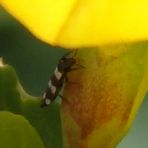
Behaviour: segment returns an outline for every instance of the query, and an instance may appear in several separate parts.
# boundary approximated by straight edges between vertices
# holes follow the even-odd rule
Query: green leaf
[[[17,115],[14,114],[6,111],[1,111],[0,114],[0,147],[3,148],[42,148],[44,147],[42,142],[39,136],[36,131],[23,116]]]
[[[20,98],[20,92],[18,90],[18,84],[16,76],[16,74],[13,68],[7,65],[6,65],[2,67],[0,67],[0,110],[7,110],[11,111],[15,113],[19,113],[21,109],[20,108],[21,101]]]
[[[59,111],[59,106],[57,103],[53,103],[49,106],[46,108],[40,108],[40,102],[38,101],[35,102],[34,100],[26,100],[23,104],[22,108],[23,110],[23,114],[30,122],[36,129],[39,133],[42,138],[43,141],[45,145],[45,147],[58,148],[62,148],[62,142],[61,127],[61,123]]]
[[[10,66],[9,65],[5,65],[0,67],[0,110],[2,111],[4,110],[9,111],[16,114],[20,114],[22,118],[24,118],[30,123],[30,127],[32,126],[36,131],[41,138],[42,141],[45,147],[50,148],[62,148],[61,124],[59,109],[60,105],[57,103],[53,103],[46,108],[40,108],[41,100],[41,98],[28,95],[23,89],[19,82],[14,69]],[[19,130],[20,129],[17,125],[17,123],[13,122],[10,127],[11,128],[6,131],[6,136],[8,133],[8,136],[12,129],[13,130],[12,126]],[[17,144],[18,140],[14,139],[14,147],[17,148]],[[32,139],[30,135],[28,133],[28,139]],[[7,141],[11,140],[10,136],[9,135]],[[3,118],[4,122],[6,122],[7,118]],[[23,138],[21,134],[19,139]],[[23,144],[21,140],[19,141],[22,145]],[[0,133],[0,138],[1,140],[2,139],[1,135]],[[16,135],[11,134],[12,137]],[[1,125],[0,123],[0,128],[2,128]],[[0,145],[2,144],[0,140]],[[9,148],[8,145],[7,148]],[[34,147],[36,146],[31,146]]]

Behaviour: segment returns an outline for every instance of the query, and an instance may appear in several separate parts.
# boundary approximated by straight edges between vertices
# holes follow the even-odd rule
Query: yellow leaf
[[[49,43],[53,45],[57,45],[67,47],[69,48],[80,47],[97,46],[103,44],[125,42],[130,42],[148,39],[148,18],[147,20],[148,12],[148,1],[146,0],[98,0],[42,0],[2,0],[2,6],[7,10],[23,24],[35,35],[42,40]]]
[[[65,98],[62,105],[62,120],[64,132],[64,137],[66,148],[71,148],[71,144],[75,148],[81,147],[86,148],[114,148],[120,142],[123,137],[127,132],[133,121],[143,99],[148,89],[148,47],[147,43],[140,43],[142,44],[124,45],[103,47],[92,49],[79,50],[78,57],[81,62],[85,67],[85,69],[81,69],[77,71],[69,73],[69,78],[73,81],[78,83],[76,84],[68,83],[65,88]],[[121,53],[113,54],[106,54],[103,49],[108,49],[106,48],[114,50],[123,49],[128,49]]]

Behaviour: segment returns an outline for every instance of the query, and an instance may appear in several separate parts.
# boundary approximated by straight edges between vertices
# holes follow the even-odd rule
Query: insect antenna
[[[70,55],[73,51],[71,51],[63,55],[63,58],[65,58]]]
[[[77,48],[74,52],[74,56],[75,58],[78,52],[78,49]]]
[[[75,50],[70,51],[62,56],[64,57],[62,58],[65,58],[69,56],[69,55],[73,53],[75,58],[76,55],[78,50],[77,49]]]

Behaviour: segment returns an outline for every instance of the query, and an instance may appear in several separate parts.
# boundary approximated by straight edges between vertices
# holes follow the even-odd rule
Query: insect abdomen
[[[58,93],[59,92],[56,92],[60,90],[59,85],[61,82],[60,82],[62,78],[63,73],[58,70],[58,68],[56,68],[54,72],[54,74],[51,78],[48,83],[48,86],[43,96],[43,101],[44,101],[42,105],[40,106],[42,107],[46,106],[52,102],[57,97]]]

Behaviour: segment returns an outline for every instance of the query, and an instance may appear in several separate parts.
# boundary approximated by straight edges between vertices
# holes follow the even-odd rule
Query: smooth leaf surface
[[[148,89],[148,42],[143,42],[143,43],[120,45],[105,46],[99,48],[87,49],[80,49],[77,55],[82,65],[86,67],[77,71],[69,73],[70,79],[74,82],[78,82],[78,85],[67,84],[65,88],[65,95],[67,99],[63,100],[62,109],[62,117],[64,133],[65,144],[67,148],[83,147],[84,148],[113,148],[117,145],[127,132],[131,126],[139,108],[141,104]],[[108,50],[114,50],[123,49],[124,52],[111,53],[103,52]]]
[[[0,114],[0,147],[3,148],[26,148],[44,148],[42,141],[40,137],[36,131],[23,116],[19,115],[16,115],[12,113],[5,111],[1,111]]]
[[[30,125],[31,126],[35,129],[38,137],[41,137],[41,139],[44,145],[44,147],[58,148],[62,148],[62,144],[61,129],[59,111],[59,104],[55,103],[54,105],[54,103],[49,107],[44,109],[40,108],[41,98],[33,97],[29,95],[24,91],[19,82],[15,72],[13,68],[11,66],[5,65],[1,67],[0,68],[0,109],[1,111],[5,110],[10,111],[13,113],[19,114],[29,121]],[[14,125],[13,123],[12,126],[16,126],[14,121]],[[30,137],[30,140],[31,138],[28,134],[28,138]],[[10,127],[11,130],[11,125]],[[21,134],[20,137],[21,139]],[[9,136],[8,139],[9,141]],[[11,147],[6,147],[9,148]]]
[[[45,148],[60,148],[64,147],[62,145],[61,124],[61,123],[59,111],[59,104],[55,103],[52,104],[46,108],[42,109],[41,107],[40,109],[40,102],[36,101],[27,100],[23,103],[22,108],[22,113],[29,121],[33,127],[35,127],[38,132],[42,138],[43,142],[44,142]]]
[[[21,111],[20,106],[21,105],[20,94],[18,90],[18,84],[16,80],[16,76],[15,72],[13,68],[9,66],[3,66],[5,67],[0,67],[0,110],[7,110],[11,111],[15,113],[19,113]]]

